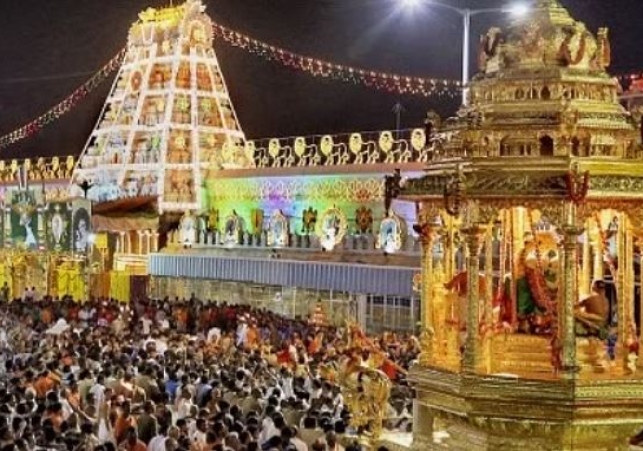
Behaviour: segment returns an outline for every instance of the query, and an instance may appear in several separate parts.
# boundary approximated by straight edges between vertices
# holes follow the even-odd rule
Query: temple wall
[[[234,211],[243,219],[247,230],[252,230],[251,224],[254,210],[262,210],[264,219],[263,228],[267,228],[271,215],[280,210],[290,220],[290,231],[300,233],[302,229],[304,211],[311,207],[318,212],[317,219],[328,209],[335,207],[339,209],[346,215],[349,226],[348,234],[356,232],[356,211],[363,206],[373,212],[373,230],[376,234],[381,220],[385,217],[384,204],[384,174],[375,174],[359,175],[331,175],[290,177],[222,178],[207,180],[203,198],[208,210],[218,210],[219,224]],[[415,213],[413,204],[394,202],[393,209],[395,213],[404,219],[410,229],[415,220]]]

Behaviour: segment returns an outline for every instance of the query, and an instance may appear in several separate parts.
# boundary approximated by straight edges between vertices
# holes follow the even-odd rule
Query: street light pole
[[[441,7],[452,11],[460,15],[463,20],[463,35],[462,58],[462,103],[465,107],[469,103],[467,86],[470,78],[470,53],[471,31],[471,20],[473,16],[490,13],[510,13],[519,16],[525,15],[530,9],[527,3],[521,3],[508,7],[474,9],[460,8],[438,1],[431,0],[426,4],[429,6]],[[416,4],[418,0],[405,0],[412,6]]]
[[[472,13],[470,9],[465,9],[461,11],[463,19],[463,34],[462,65],[462,105],[468,105],[468,92],[469,90],[467,86],[469,81],[470,61],[470,37],[471,19]]]

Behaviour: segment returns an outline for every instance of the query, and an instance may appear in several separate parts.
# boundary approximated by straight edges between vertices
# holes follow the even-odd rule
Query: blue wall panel
[[[162,277],[178,277],[223,280],[289,287],[297,287],[327,291],[331,290],[367,294],[408,297],[413,297],[413,275],[419,272],[419,268],[373,266],[368,265],[269,259],[246,259],[234,257],[154,254],[150,256],[149,270],[151,275]]]

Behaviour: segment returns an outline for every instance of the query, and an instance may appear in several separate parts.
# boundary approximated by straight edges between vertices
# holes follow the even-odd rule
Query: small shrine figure
[[[191,202],[193,195],[192,186],[192,182],[188,177],[182,176],[179,182],[178,191],[179,199],[184,202]]]
[[[318,327],[322,327],[327,325],[327,321],[325,313],[323,310],[323,306],[321,300],[319,300],[316,305],[314,310],[309,320],[309,324]]]
[[[190,77],[191,79],[190,69],[188,64],[182,63],[178,70],[176,84],[178,88],[187,89],[190,85]]]
[[[205,98],[200,101],[199,107],[200,113],[199,117],[201,125],[216,126],[215,121],[216,115],[212,113],[213,109],[212,99],[208,98]]]
[[[317,216],[318,212],[312,207],[307,208],[309,209],[303,211],[302,229],[302,233],[306,234],[310,234],[314,231],[317,220]]]
[[[151,163],[155,163],[158,162],[160,149],[161,137],[159,134],[154,134],[150,139],[150,144],[149,153],[150,153],[148,161]]]
[[[176,101],[174,111],[174,121],[181,123],[190,123],[191,102],[188,96],[179,96]]]
[[[161,66],[157,66],[154,71],[151,78],[150,83],[150,87],[153,89],[157,89],[159,90],[165,88],[165,77],[163,68]]]
[[[145,105],[143,114],[140,121],[143,125],[149,126],[153,126],[157,124],[157,120],[156,109],[155,101],[152,99],[148,99]]]
[[[178,134],[180,135],[176,135],[172,142],[170,150],[170,156],[169,160],[173,163],[183,164],[185,163],[189,163],[191,158],[190,153],[188,149],[189,145],[187,137],[182,134]]]
[[[212,87],[210,77],[206,66],[200,63],[197,67],[197,82],[198,90],[205,91],[211,91]]]

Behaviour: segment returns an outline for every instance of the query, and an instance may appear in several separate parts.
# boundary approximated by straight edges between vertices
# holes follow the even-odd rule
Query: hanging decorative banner
[[[47,250],[54,252],[63,252],[71,250],[71,211],[67,202],[53,202],[48,204],[45,216],[46,238]]]
[[[57,104],[45,113],[30,122],[11,132],[0,137],[0,149],[5,148],[19,141],[35,134],[70,111],[82,100],[106,80],[115,70],[119,68],[128,49],[124,48],[89,79],[66,98]]]
[[[414,77],[373,71],[334,63],[298,54],[260,41],[226,27],[213,21],[214,35],[231,45],[245,50],[269,61],[275,61],[285,66],[322,78],[330,78],[402,95],[425,96],[425,97],[442,95],[456,97],[461,89],[461,83],[455,80]]]

